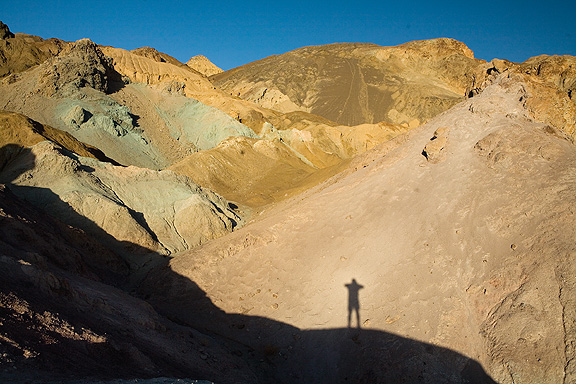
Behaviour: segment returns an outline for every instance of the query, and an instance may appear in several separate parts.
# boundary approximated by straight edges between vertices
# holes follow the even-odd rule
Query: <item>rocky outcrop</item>
[[[446,155],[446,148],[448,144],[448,139],[449,127],[442,127],[435,131],[429,143],[427,143],[422,152],[423,156],[431,163],[437,163],[445,159]]]
[[[208,77],[223,72],[223,70],[218,67],[209,60],[209,59],[202,55],[197,55],[190,58],[186,65],[191,68]]]
[[[37,87],[38,90],[48,96],[53,96],[57,93],[61,95],[69,94],[75,92],[78,88],[87,87],[106,93],[110,92],[116,84],[114,83],[121,81],[118,74],[114,71],[111,60],[103,54],[99,47],[88,39],[82,39],[69,46],[56,57],[42,66],[42,70]]]
[[[550,56],[546,55],[542,55],[528,59],[520,65],[520,70],[527,74],[538,77],[546,82],[550,83],[557,87],[560,91],[565,92],[572,101],[576,102],[576,57],[566,55],[562,56],[556,55]]]
[[[14,38],[15,36],[10,30],[8,26],[2,22],[0,20],[0,40],[6,40],[4,39]]]

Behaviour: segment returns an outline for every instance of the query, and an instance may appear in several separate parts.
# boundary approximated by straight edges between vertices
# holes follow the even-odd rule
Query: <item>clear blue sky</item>
[[[576,0],[550,1],[404,1],[398,0],[394,2],[357,0],[341,1],[216,1],[188,1],[170,2],[104,0],[94,1],[6,0],[0,6],[0,19],[14,32],[23,32],[47,38],[54,37],[69,41],[73,41],[86,37],[97,43],[127,49],[150,46],[169,54],[185,63],[192,55],[203,54],[223,69],[228,69],[275,54],[280,54],[303,46],[343,42],[369,42],[386,46],[401,44],[408,41],[442,37],[449,37],[465,42],[474,52],[476,57],[487,60],[497,57],[519,62],[539,54],[565,54],[576,55]]]

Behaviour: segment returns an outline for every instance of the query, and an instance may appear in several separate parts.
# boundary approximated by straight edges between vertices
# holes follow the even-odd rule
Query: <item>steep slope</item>
[[[397,124],[404,124],[414,127],[463,100],[468,85],[476,75],[482,74],[485,61],[474,59],[472,52],[462,43],[447,38],[407,43],[396,47],[383,47],[372,44],[336,44],[301,48],[278,56],[273,56],[211,77],[214,84],[236,96],[282,112],[303,111],[314,113],[344,125],[354,125],[384,121]]]
[[[165,255],[194,247],[205,241],[229,232],[242,221],[237,214],[230,210],[226,201],[212,192],[203,190],[185,177],[176,175],[170,171],[160,172],[132,167],[119,167],[93,159],[80,157],[64,150],[50,142],[42,142],[28,149],[13,150],[14,144],[3,147],[2,151],[17,152],[0,171],[0,182],[9,184],[14,194],[70,225],[82,229],[125,258],[135,270],[149,262],[151,252]],[[140,251],[135,253],[132,244],[138,244]]]
[[[45,126],[20,114],[0,111],[0,148],[12,144],[19,146],[28,147],[36,144],[42,141],[49,140],[81,156],[95,158],[99,160],[114,163],[111,159],[107,158],[99,149],[82,143],[66,132],[54,128],[49,126]],[[5,163],[0,161],[0,169],[4,167]]]
[[[70,45],[58,55],[11,81],[4,81],[0,86],[0,109],[22,113],[40,122],[68,132],[78,139],[102,150],[106,155],[123,164],[157,169],[164,168],[198,150],[211,148],[228,136],[242,135],[257,137],[253,131],[215,108],[209,107],[195,100],[178,95],[173,89],[156,89],[136,84],[125,84],[126,80],[114,69],[111,59],[103,54],[102,50],[89,40],[85,39]],[[177,70],[183,68],[171,64],[158,62],[133,54],[129,54],[147,61],[151,65],[162,64],[169,65]],[[186,67],[183,71],[193,75],[193,70]],[[29,95],[23,99],[22,94]]]
[[[576,333],[571,320],[575,307],[573,285],[575,220],[572,207],[576,193],[576,149],[564,133],[545,124],[534,122],[522,101],[527,98],[526,76],[504,74],[477,96],[450,109],[422,127],[381,146],[352,162],[350,170],[276,209],[260,215],[261,219],[229,236],[172,259],[170,269],[150,279],[150,287],[143,288],[157,308],[180,321],[205,328],[271,352],[278,372],[299,371],[300,379],[291,378],[286,382],[333,382],[356,376],[358,383],[405,379],[409,382],[464,382],[463,376],[439,379],[431,374],[436,368],[419,366],[420,380],[400,377],[382,348],[394,356],[394,346],[379,347],[372,344],[373,331],[379,330],[448,348],[479,361],[495,380],[502,383],[560,383],[574,380],[572,343]],[[194,281],[218,307],[230,314],[249,314],[253,320],[232,317],[221,323],[212,321],[208,311],[200,313],[192,300],[194,296],[182,279]],[[346,286],[354,278],[363,288],[359,290],[360,324],[347,313]],[[280,320],[300,329],[328,332],[323,343],[265,319]],[[349,315],[361,330],[338,334],[355,342],[345,345],[331,330],[346,326]],[[362,353],[364,347],[373,352],[355,361],[357,366],[342,365],[343,357]],[[454,369],[465,375],[462,360],[454,360]],[[173,282],[158,290],[158,281]],[[351,295],[347,304],[352,310],[355,304]]]
[[[15,80],[16,74],[38,65],[50,58],[55,56],[65,48],[67,43],[57,39],[51,39],[45,40],[39,37],[21,33],[13,34],[7,26],[0,21],[0,78],[14,74],[11,81]]]
[[[128,267],[122,260],[81,230],[70,227],[44,214],[12,194],[4,185],[0,185],[0,271],[3,277],[0,281],[0,379],[3,383],[48,382],[68,382],[72,380],[84,383],[106,379],[167,376],[172,377],[209,377],[222,383],[243,382],[256,382],[255,374],[221,341],[192,329],[179,326],[161,317],[146,303],[115,287],[128,275]],[[240,346],[233,346],[236,351],[248,352]]]

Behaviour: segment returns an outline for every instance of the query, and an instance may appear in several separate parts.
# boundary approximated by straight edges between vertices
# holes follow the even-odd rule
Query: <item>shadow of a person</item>
[[[361,328],[360,322],[360,318],[359,311],[360,307],[359,300],[359,290],[365,287],[357,283],[353,278],[351,283],[345,285],[348,290],[348,328],[351,328],[351,322],[352,312],[355,311],[356,313],[356,318],[357,328]]]

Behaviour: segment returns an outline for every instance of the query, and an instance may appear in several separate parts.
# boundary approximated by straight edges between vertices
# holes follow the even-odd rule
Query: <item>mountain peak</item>
[[[10,38],[14,38],[15,36],[10,30],[8,26],[1,21],[0,22],[0,39],[4,40],[5,39]]]
[[[218,67],[209,60],[209,59],[202,55],[197,55],[190,58],[186,65],[195,70],[203,74],[208,77],[223,72],[223,70]]]

